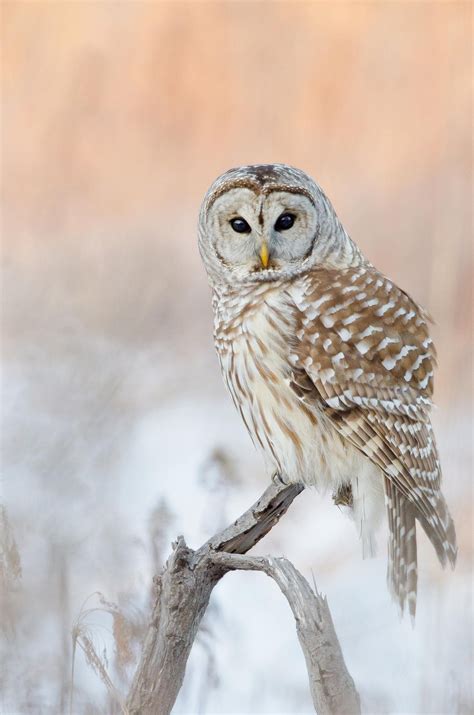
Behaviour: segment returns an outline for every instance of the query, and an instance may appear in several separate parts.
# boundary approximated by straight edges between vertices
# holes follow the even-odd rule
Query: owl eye
[[[290,229],[294,224],[295,219],[295,215],[288,213],[282,213],[278,218],[273,228],[277,231],[284,231]]]
[[[231,226],[234,231],[238,233],[251,233],[251,228],[247,221],[241,217],[237,217],[229,221]]]

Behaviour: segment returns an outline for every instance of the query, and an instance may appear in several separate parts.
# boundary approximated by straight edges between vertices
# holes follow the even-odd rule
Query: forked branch
[[[288,601],[295,618],[298,636],[305,656],[314,706],[318,715],[360,714],[359,696],[345,665],[326,599],[313,591],[307,582],[288,560],[281,558],[244,556],[276,524],[298,494],[303,490],[303,486],[271,484],[257,502],[231,525],[214,536],[195,552],[187,546],[181,536],[173,546],[173,551],[162,573],[157,579],[157,596],[138,667],[132,684],[127,703],[129,715],[169,715],[183,682],[187,660],[201,620],[206,610],[213,587],[228,571],[237,569],[262,571],[275,580]]]

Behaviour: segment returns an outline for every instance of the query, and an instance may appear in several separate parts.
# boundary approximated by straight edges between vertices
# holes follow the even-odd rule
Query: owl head
[[[229,170],[215,180],[206,194],[201,208],[199,224],[199,246],[211,284],[271,281],[293,277],[317,267],[348,267],[356,265],[364,259],[340,223],[330,202],[317,184],[301,170],[282,164],[244,166]]]

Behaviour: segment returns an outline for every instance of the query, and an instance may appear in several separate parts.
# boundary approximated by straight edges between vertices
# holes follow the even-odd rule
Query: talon
[[[278,472],[274,472],[271,478],[273,482],[276,486],[287,486],[289,482],[286,482]]]
[[[353,507],[353,497],[351,483],[341,485],[338,490],[331,495],[336,506],[346,506]]]

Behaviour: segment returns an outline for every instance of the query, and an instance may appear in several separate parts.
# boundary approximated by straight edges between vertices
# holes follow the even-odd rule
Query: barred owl
[[[440,489],[441,472],[430,416],[436,352],[429,334],[427,313],[365,258],[341,225],[329,200],[315,182],[300,170],[278,164],[247,166],[229,170],[212,184],[203,202],[199,222],[199,247],[212,289],[216,347],[224,380],[253,442],[263,454],[270,471],[286,483],[298,483],[332,491],[335,503],[349,506],[367,555],[374,552],[374,534],[386,511],[389,534],[387,579],[392,593],[403,611],[405,604],[413,617],[416,609],[417,569],[416,522],[421,524],[443,565],[447,562],[454,566],[457,551],[454,525]]]

